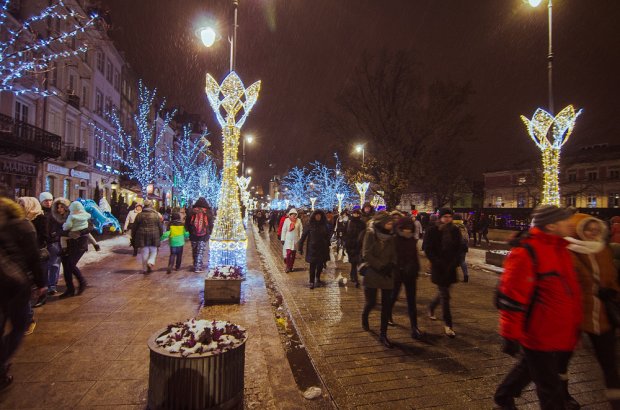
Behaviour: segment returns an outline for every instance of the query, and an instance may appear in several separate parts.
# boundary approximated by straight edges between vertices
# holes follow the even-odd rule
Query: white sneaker
[[[448,337],[453,338],[457,335],[456,334],[451,327],[447,326],[445,326],[445,333]]]

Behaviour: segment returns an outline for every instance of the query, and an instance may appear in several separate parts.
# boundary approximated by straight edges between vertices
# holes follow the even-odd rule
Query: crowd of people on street
[[[502,351],[519,360],[496,389],[494,401],[502,409],[516,409],[515,400],[530,382],[534,382],[541,409],[577,409],[581,406],[569,393],[568,371],[570,359],[583,333],[589,339],[604,376],[606,392],[611,408],[620,410],[620,384],[615,355],[616,331],[620,324],[620,217],[613,217],[608,224],[592,216],[551,205],[540,205],[533,211],[531,227],[515,234],[496,293],[496,306],[499,310]],[[376,211],[370,204],[337,214],[320,210],[299,213],[295,208],[262,214],[254,220],[263,233],[262,224],[269,220],[269,232],[275,232],[281,243],[286,273],[293,272],[296,253],[304,255],[308,264],[309,289],[324,285],[321,276],[328,261],[341,253],[350,265],[350,281],[358,288],[362,282],[365,302],[361,319],[362,329],[370,331],[369,316],[377,303],[377,293],[381,294],[379,342],[388,348],[394,347],[387,334],[389,326],[394,324],[392,310],[404,286],[412,339],[423,340],[426,334],[419,329],[416,297],[418,276],[421,269],[419,253],[424,253],[430,264],[430,280],[438,289],[426,310],[429,320],[436,320],[435,311],[440,306],[446,336],[456,337],[451,310],[451,286],[460,281],[456,270],[461,269],[463,283],[469,282],[469,270],[465,259],[470,246],[480,246],[483,240],[489,245],[489,218],[482,213],[472,219],[444,207],[424,220],[424,216],[396,211]]]
[[[604,376],[607,397],[612,408],[620,410],[620,381],[615,358],[616,331],[620,324],[620,217],[615,217],[608,223],[589,215],[551,205],[540,205],[533,211],[531,227],[514,236],[496,292],[495,304],[499,310],[502,351],[519,359],[496,389],[494,400],[501,409],[515,409],[515,400],[530,382],[534,383],[542,409],[577,409],[581,406],[570,394],[568,375],[570,360],[583,334],[588,338]],[[431,215],[395,211],[377,211],[369,204],[341,212],[325,211],[299,212],[295,207],[284,211],[256,211],[251,216],[262,233],[266,223],[282,244],[282,255],[286,273],[293,272],[298,252],[308,264],[308,288],[313,289],[325,285],[322,276],[334,254],[350,265],[349,280],[357,289],[362,285],[365,302],[361,317],[361,328],[370,330],[369,318],[381,293],[379,342],[387,348],[395,347],[388,337],[388,329],[394,322],[392,311],[404,286],[412,339],[425,340],[425,334],[418,326],[417,281],[422,268],[419,255],[424,254],[431,265],[428,274],[437,291],[424,312],[430,320],[437,320],[436,310],[440,308],[446,337],[456,337],[451,309],[451,287],[459,281],[458,268],[462,270],[462,282],[471,280],[466,260],[470,245],[479,246],[484,239],[488,244],[489,220],[482,213],[475,219],[443,207]],[[101,248],[93,236],[90,215],[80,203],[43,192],[37,197],[21,197],[15,201],[0,196],[0,390],[12,383],[9,360],[24,337],[35,330],[34,309],[44,305],[53,297],[64,299],[81,295],[87,290],[88,284],[78,265],[91,244],[97,251]],[[154,271],[158,250],[164,240],[169,242],[170,251],[166,273],[181,269],[185,242],[191,242],[193,272],[205,272],[205,254],[215,216],[207,200],[200,198],[186,208],[155,209],[153,201],[147,199],[128,210],[124,226],[130,244],[141,263],[140,273],[147,275]],[[61,294],[58,285],[61,268],[66,285]]]

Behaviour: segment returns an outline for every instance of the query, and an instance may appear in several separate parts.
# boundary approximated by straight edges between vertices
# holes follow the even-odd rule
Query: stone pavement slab
[[[145,409],[147,396],[149,351],[146,342],[153,333],[171,323],[192,317],[226,319],[246,327],[249,333],[246,351],[245,407],[265,409],[302,409],[309,405],[297,389],[280,340],[254,246],[250,246],[248,279],[242,283],[242,303],[238,305],[224,305],[201,308],[201,293],[204,282],[203,275],[187,271],[191,262],[191,248],[186,246],[182,270],[168,275],[164,272],[169,253],[167,245],[162,245],[155,272],[149,275],[138,274],[140,265],[128,247],[114,248],[109,257],[81,268],[90,285],[83,295],[63,300],[51,298],[46,305],[35,310],[37,325],[34,333],[26,338],[12,362],[13,385],[0,394],[0,409],[44,408],[49,409]]]
[[[336,279],[339,274],[348,279],[349,265],[328,263],[328,272],[322,276],[326,286],[309,290],[307,265],[301,257],[296,260],[294,272],[284,273],[280,242],[275,235],[254,231],[255,240],[265,268],[275,280],[313,362],[336,405],[344,409],[419,409],[430,408],[453,409],[493,409],[492,397],[496,387],[514,363],[513,359],[499,352],[500,339],[497,333],[497,313],[493,305],[493,294],[498,275],[475,269],[470,270],[470,283],[459,283],[452,287],[452,305],[456,337],[452,340],[443,334],[442,320],[432,321],[426,316],[426,307],[437,291],[427,275],[421,274],[418,280],[418,296],[417,300],[419,327],[427,333],[427,342],[421,342],[411,339],[404,294],[395,305],[394,316],[397,326],[388,329],[388,335],[397,348],[387,349],[378,342],[379,310],[372,311],[370,318],[371,333],[361,329],[361,316],[364,300],[362,288],[355,288],[350,284],[339,286]],[[586,409],[608,409],[603,392],[602,375],[589,347],[585,344],[574,355],[570,368],[570,392]],[[531,384],[517,402],[519,408],[539,408]],[[427,265],[426,259],[422,258],[424,269]],[[440,319],[441,308],[436,313]]]

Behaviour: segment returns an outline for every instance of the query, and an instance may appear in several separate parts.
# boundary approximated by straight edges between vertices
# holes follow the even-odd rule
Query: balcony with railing
[[[61,154],[61,137],[45,130],[3,114],[0,114],[0,153],[12,155],[16,156],[25,153],[29,153],[35,155],[37,161],[42,161],[49,158],[58,158]]]
[[[84,148],[76,147],[66,143],[63,147],[63,151],[62,156],[65,161],[72,161],[85,163],[89,163],[88,156],[88,150]]]

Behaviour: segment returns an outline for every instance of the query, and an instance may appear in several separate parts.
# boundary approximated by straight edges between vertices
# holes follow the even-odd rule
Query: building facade
[[[563,155],[560,164],[560,193],[562,200],[562,205],[580,208],[620,208],[620,146],[604,144],[584,147],[570,151]],[[517,169],[484,173],[484,205],[488,208],[533,208],[540,202],[541,197],[542,175],[540,169]]]

